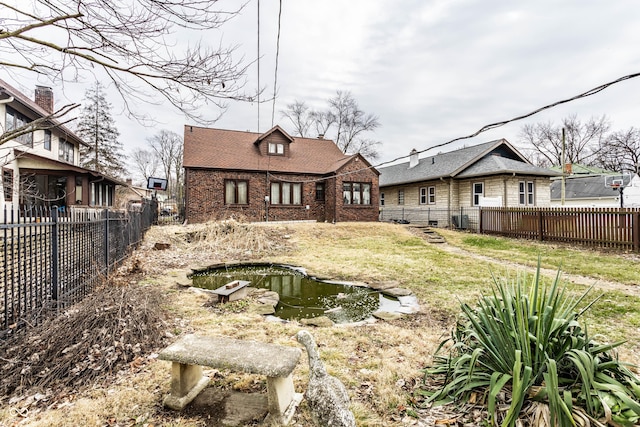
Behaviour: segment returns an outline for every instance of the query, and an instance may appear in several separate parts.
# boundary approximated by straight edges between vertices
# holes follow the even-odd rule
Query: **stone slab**
[[[171,345],[160,352],[158,356],[159,360],[167,360],[190,365],[202,365],[220,369],[227,369],[235,371],[265,375],[269,377],[286,377],[293,371],[301,355],[301,349],[297,348],[247,340],[239,340],[223,337],[207,337],[191,334],[187,334]]]

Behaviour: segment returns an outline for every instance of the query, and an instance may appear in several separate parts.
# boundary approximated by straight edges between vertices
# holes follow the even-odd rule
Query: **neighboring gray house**
[[[409,162],[380,168],[380,193],[382,220],[397,219],[388,215],[397,215],[400,207],[404,213],[407,209],[445,212],[438,221],[438,225],[448,225],[449,213],[460,209],[484,206],[517,207],[550,206],[550,178],[561,174],[552,170],[534,166],[505,139],[501,139],[419,159],[417,152],[413,149]]]
[[[612,185],[616,182],[623,190],[623,207],[640,207],[640,176],[633,174],[622,175],[611,172],[606,173],[590,174],[577,173],[565,177],[564,202],[562,198],[562,178],[554,178],[551,184],[551,205],[556,206],[583,207],[620,207],[620,188]]]

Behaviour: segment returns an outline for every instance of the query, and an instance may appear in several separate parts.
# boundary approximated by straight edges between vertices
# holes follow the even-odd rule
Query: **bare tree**
[[[546,166],[561,165],[563,161],[563,146],[562,129],[565,128],[564,157],[564,163],[578,163],[588,165],[594,165],[597,161],[600,150],[610,128],[610,124],[606,116],[598,118],[592,118],[583,124],[574,114],[563,119],[562,124],[557,126],[550,122],[523,125],[520,132],[520,142],[528,145],[534,152],[534,162],[539,165]]]
[[[166,130],[162,130],[154,136],[147,139],[152,149],[156,154],[163,169],[165,177],[168,181],[167,193],[178,198],[181,195],[183,142],[183,138],[175,132]]]
[[[304,101],[295,100],[293,104],[288,104],[286,109],[281,112],[283,116],[289,119],[294,127],[294,132],[296,136],[304,137],[308,137],[308,131],[311,125],[312,121],[309,110]]]
[[[610,135],[602,145],[598,159],[599,166],[610,170],[622,172],[632,172],[640,175],[640,130],[632,127],[627,130],[615,132]]]
[[[335,125],[337,128],[335,141],[339,148],[345,153],[353,153],[367,151],[370,158],[375,159],[378,155],[375,147],[381,143],[371,140],[365,139],[360,136],[364,133],[375,131],[380,125],[377,116],[371,114],[367,114],[358,107],[357,103],[350,92],[337,91],[336,97],[329,99],[329,112],[333,116]]]
[[[328,135],[329,131],[331,127],[335,121],[335,117],[328,111],[324,111],[320,110],[316,111],[310,111],[310,117],[316,132],[316,136],[323,136]]]
[[[368,114],[361,110],[350,92],[337,91],[336,96],[328,100],[328,109],[315,111],[306,107],[305,103],[297,100],[292,104],[288,104],[286,110],[282,111],[283,116],[289,118],[294,125],[296,133],[304,137],[309,128],[313,125],[318,135],[326,136],[334,140],[337,145],[346,154],[359,153],[371,159],[377,158],[379,154],[377,148],[381,143],[372,139],[365,138],[364,134],[374,132],[380,125],[377,116]]]
[[[155,177],[159,166],[159,158],[156,152],[152,150],[136,149],[131,154],[130,161],[132,165],[134,172],[143,178],[144,182],[146,183],[150,177]]]
[[[225,109],[227,100],[252,100],[242,92],[246,67],[232,59],[233,48],[210,47],[196,41],[181,51],[176,46],[184,43],[184,37],[177,38],[176,31],[207,30],[218,29],[239,11],[225,12],[216,9],[217,0],[138,0],[134,2],[127,0],[0,0],[2,12],[2,27],[0,31],[0,72],[27,70],[56,83],[79,81],[99,70],[103,72],[124,101],[128,112],[139,119],[151,118],[141,109],[132,108],[140,101],[155,103],[158,95],[192,119],[210,122],[202,114],[204,105],[217,105],[219,114]]]

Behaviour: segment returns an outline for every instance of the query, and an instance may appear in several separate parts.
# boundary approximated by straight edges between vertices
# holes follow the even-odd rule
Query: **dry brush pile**
[[[41,393],[54,399],[53,393],[64,394],[65,389],[81,387],[107,381],[120,371],[139,367],[144,364],[147,356],[162,346],[165,335],[166,325],[160,306],[161,295],[151,287],[125,286],[110,284],[99,289],[83,301],[56,317],[46,320],[43,324],[11,338],[0,345],[0,352],[3,362],[0,368],[0,401],[16,396],[36,393]]]

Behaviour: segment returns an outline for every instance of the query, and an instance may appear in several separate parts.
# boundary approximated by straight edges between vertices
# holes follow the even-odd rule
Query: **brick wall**
[[[226,171],[202,169],[186,169],[185,174],[186,201],[185,212],[187,221],[195,223],[234,217],[242,218],[251,221],[265,221],[268,214],[268,221],[291,220],[342,221],[378,221],[378,175],[369,169],[358,171],[364,167],[361,161],[352,161],[337,173],[358,172],[338,177],[325,177],[325,201],[316,201],[316,183],[320,176],[305,174],[269,174],[268,181],[266,172]],[[269,182],[277,180],[302,182],[302,205],[274,205],[265,203],[265,196],[270,194]],[[344,205],[342,198],[342,181],[371,183],[371,205]],[[225,179],[239,179],[248,181],[248,203],[244,205],[225,205],[224,194]]]
[[[315,188],[317,176],[307,175],[270,175],[272,182],[282,178],[291,181],[305,181],[302,186],[302,205],[266,205],[265,196],[270,194],[270,190],[265,172],[243,172],[221,171],[198,169],[187,169],[185,175],[186,199],[186,219],[190,222],[195,223],[234,217],[254,221],[265,221],[268,213],[269,221],[290,220],[310,220],[325,221],[325,211],[327,202],[316,201]],[[248,181],[248,205],[225,205],[224,194],[224,183],[226,179],[239,179]]]
[[[336,196],[333,200],[336,201],[334,221],[338,222],[353,221],[378,221],[379,217],[379,183],[378,174],[366,166],[359,157],[355,157],[354,159],[340,169],[337,173],[334,189]],[[343,182],[352,182],[371,183],[371,205],[345,205],[342,196],[342,188]]]

